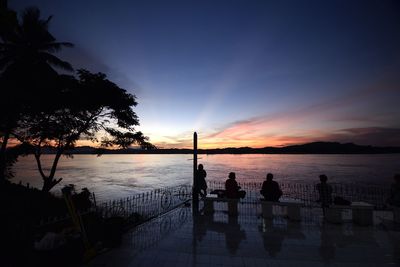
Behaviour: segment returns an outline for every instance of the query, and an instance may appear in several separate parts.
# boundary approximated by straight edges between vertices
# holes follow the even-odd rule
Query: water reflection
[[[395,154],[391,155],[201,155],[199,162],[207,166],[208,180],[225,181],[227,175],[230,171],[235,171],[240,182],[260,182],[264,180],[266,170],[275,174],[277,181],[287,181],[308,182],[317,180],[319,174],[324,173],[328,175],[332,183],[339,182],[357,182],[390,184],[394,173],[400,172],[400,155]],[[140,193],[157,188],[182,184],[190,184],[192,180],[192,166],[191,155],[104,155],[100,157],[93,155],[75,155],[73,159],[61,158],[56,176],[65,178],[53,192],[57,192],[63,185],[72,183],[76,184],[78,190],[83,187],[87,187],[92,191],[96,192],[98,199],[112,199],[129,196],[135,193]],[[28,181],[32,186],[41,187],[41,181],[33,156],[21,157],[15,166],[16,176],[12,179],[17,183],[21,180],[25,185]],[[54,155],[43,155],[43,164],[49,168]]]

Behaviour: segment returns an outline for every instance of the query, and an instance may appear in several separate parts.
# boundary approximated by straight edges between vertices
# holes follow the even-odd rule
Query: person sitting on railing
[[[244,198],[246,194],[246,192],[242,190],[240,190],[241,188],[236,181],[236,176],[234,172],[230,172],[228,178],[225,183],[225,196],[228,198],[234,198],[232,199],[239,198]]]
[[[275,181],[273,181],[273,175],[272,173],[268,173],[266,177],[266,181],[263,182],[261,192],[260,190],[261,195],[263,195],[265,200],[267,201],[271,201],[278,202],[283,193],[282,192],[280,188],[278,183]]]
[[[327,176],[323,174],[319,176],[321,182],[316,185],[316,188],[319,193],[319,198],[318,202],[321,202],[321,206],[323,209],[324,215],[325,213],[325,208],[330,207],[328,206],[332,204],[332,190],[333,192],[332,186],[327,183],[328,178],[327,177]]]
[[[400,207],[400,174],[395,174],[394,177],[395,182],[391,185],[390,196],[387,202],[391,205],[395,206]]]

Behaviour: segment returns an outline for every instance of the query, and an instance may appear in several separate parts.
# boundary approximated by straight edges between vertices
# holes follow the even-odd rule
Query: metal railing
[[[333,190],[332,195],[334,197],[341,197],[352,202],[357,201],[361,201],[369,203],[375,206],[376,209],[384,209],[386,206],[386,201],[390,195],[390,188],[381,186],[356,184],[346,184],[332,183],[331,185]],[[304,205],[308,207],[314,207],[319,206],[318,200],[320,195],[316,189],[316,184],[294,183],[282,182],[284,183],[278,183],[283,193],[283,197],[294,198],[303,201]],[[262,187],[262,182],[246,183],[239,183],[240,188],[246,191],[246,197],[242,200],[245,202],[258,202],[261,197],[260,191]],[[217,189],[224,189],[226,183],[219,181],[208,181],[208,192]]]
[[[94,212],[100,215],[104,218],[117,217],[122,217],[129,223],[138,224],[142,222],[158,216],[175,208],[191,199],[191,185],[181,185],[176,187],[169,187],[158,189],[124,198],[114,200],[110,200],[95,204],[92,207],[84,211],[78,211],[80,216]],[[70,221],[71,219],[70,214],[67,213],[59,216],[52,216],[41,219],[38,223],[37,227],[44,227],[55,224]],[[91,199],[95,199],[94,195]]]
[[[104,218],[117,217],[121,217],[128,220],[130,222],[135,224],[153,218],[171,210],[178,206],[183,204],[191,199],[191,186],[187,185],[181,185],[181,186],[158,189],[148,192],[117,200],[112,200],[101,203],[97,205],[97,211],[101,213]]]
[[[120,199],[106,201],[98,204],[92,209],[86,212],[96,211],[100,213],[103,218],[117,217],[121,217],[134,224],[138,224],[167,212],[182,204],[191,200],[191,185],[183,185],[179,186],[162,188]],[[390,194],[390,187],[356,184],[337,184],[332,183],[333,193],[333,197],[338,196],[350,201],[363,201],[374,205],[376,209],[385,209],[387,200]],[[319,194],[316,188],[315,184],[297,183],[292,183],[284,182],[279,184],[283,193],[283,197],[294,198],[302,201],[306,207],[316,207],[320,206],[318,202]],[[251,183],[238,183],[246,193],[246,197],[240,202],[245,203],[258,204],[261,197],[260,192],[262,185],[261,181]],[[41,220],[40,225],[48,225],[63,220],[70,220],[69,215],[48,218]],[[225,183],[221,181],[208,181],[208,192],[217,189],[224,189]]]

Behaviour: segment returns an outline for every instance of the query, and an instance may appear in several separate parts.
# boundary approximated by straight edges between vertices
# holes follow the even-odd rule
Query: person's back
[[[236,179],[234,171],[229,174],[229,178],[226,180],[225,185],[225,196],[228,198],[239,198],[239,190],[240,188],[237,183],[235,179],[235,177]]]
[[[332,187],[328,184],[327,183],[327,176],[325,175],[320,175],[320,183],[316,185],[316,188],[319,193],[319,201],[321,202],[321,206],[323,207],[327,207],[332,204]]]
[[[279,199],[282,195],[282,192],[277,182],[272,180],[273,179],[273,175],[270,173],[268,173],[267,176],[267,180],[263,182],[262,188],[260,192],[264,197],[266,201],[279,201]]]
[[[206,189],[207,191],[207,184],[205,178],[207,175],[206,171],[204,170],[204,166],[201,164],[199,164],[197,171],[196,169],[195,186],[194,185],[196,192],[197,192],[203,197],[207,194]]]

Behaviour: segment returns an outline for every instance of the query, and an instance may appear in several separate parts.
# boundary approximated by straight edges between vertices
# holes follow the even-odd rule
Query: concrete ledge
[[[228,204],[228,214],[231,215],[237,215],[238,213],[238,209],[237,205],[240,199],[220,198],[216,195],[212,194],[210,194],[205,197],[201,199],[204,201],[204,213],[206,214],[210,214],[214,213],[214,202],[227,202]]]
[[[393,218],[395,223],[400,224],[400,207],[393,206]]]
[[[301,221],[301,217],[300,208],[305,205],[301,202],[301,201],[293,199],[283,198],[278,202],[268,201],[261,199],[262,211],[263,217],[265,218],[272,219],[273,217],[273,206],[280,206],[287,207],[287,215],[290,220],[295,221]]]
[[[348,209],[352,210],[352,221],[356,224],[364,226],[368,226],[373,224],[373,212],[374,206],[368,203],[364,202],[353,202],[352,204],[347,206],[341,205],[332,205],[325,209],[325,218],[328,222],[335,223],[343,223],[342,212],[344,209]]]

